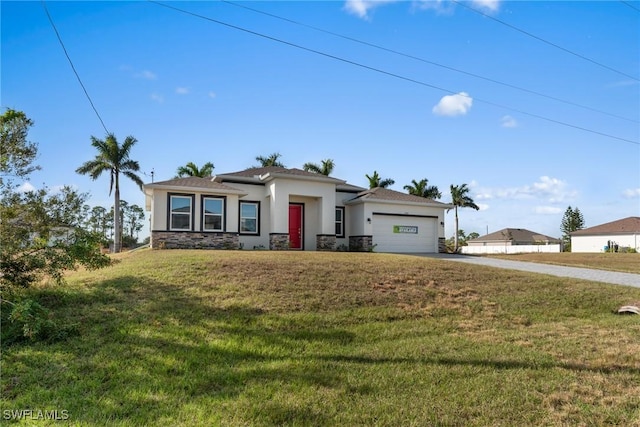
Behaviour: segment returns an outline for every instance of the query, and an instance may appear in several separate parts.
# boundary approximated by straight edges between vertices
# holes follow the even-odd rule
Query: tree
[[[177,172],[176,178],[185,177],[202,177],[202,178],[211,176],[214,168],[214,164],[210,162],[205,163],[201,168],[198,168],[196,164],[192,162],[188,162],[186,165],[178,167]]]
[[[128,240],[132,243],[137,243],[139,233],[144,226],[145,214],[143,209],[137,205],[128,205],[122,210],[123,214],[123,229],[124,235],[128,237]]]
[[[335,166],[334,160],[330,159],[321,160],[321,165],[309,162],[303,165],[303,169],[308,172],[311,172],[328,176],[332,173]]]
[[[110,180],[109,195],[114,194],[114,206],[118,211],[115,216],[114,227],[114,252],[119,253],[121,248],[120,180],[121,174],[127,177],[137,184],[142,189],[143,182],[135,172],[139,172],[140,168],[138,162],[130,159],[130,151],[137,141],[133,136],[127,136],[121,146],[113,133],[109,133],[103,141],[91,135],[91,144],[99,152],[94,159],[86,162],[76,169],[77,173],[90,176],[92,180],[96,180],[104,172],[110,173]]]
[[[409,194],[418,196],[430,199],[438,199],[442,197],[442,195],[437,186],[428,186],[428,179],[423,179],[418,182],[413,179],[411,185],[405,185],[404,189],[408,191]]]
[[[474,202],[472,198],[468,196],[470,190],[466,184],[459,185],[461,186],[451,185],[450,189],[452,200],[452,204],[454,205],[455,219],[454,251],[454,252],[458,253],[459,245],[458,238],[459,228],[458,207],[462,208],[467,207],[477,210],[479,210],[479,208]]]
[[[563,247],[565,251],[570,252],[571,250],[571,243],[570,234],[575,231],[583,229],[585,226],[585,222],[582,214],[578,208],[573,209],[569,205],[564,214],[561,222],[561,226]]]
[[[89,195],[79,193],[67,185],[54,194],[46,188],[25,192],[17,191],[14,182],[2,180],[0,184],[0,272],[0,290],[4,291],[29,286],[44,276],[48,276],[62,282],[64,270],[77,268],[80,264],[92,269],[110,264],[109,258],[102,255],[99,249],[99,236],[85,229],[86,220],[89,208],[85,203]],[[0,165],[0,173],[4,176],[12,175],[26,179],[29,173],[40,168],[33,163],[37,155],[37,145],[26,141],[29,129],[34,124],[23,112],[8,110],[0,119],[2,123],[0,138],[3,143],[2,161]]]
[[[37,145],[27,140],[28,131],[33,124],[32,120],[28,118],[24,112],[11,109],[7,109],[0,117],[1,132],[0,139],[0,169],[1,173],[0,178],[0,186],[5,178],[15,177],[20,178],[25,178],[32,172],[41,168],[37,165],[33,164],[37,155]]]
[[[257,156],[256,159],[260,164],[258,167],[285,167],[283,163],[278,160],[281,156],[281,154],[279,153],[273,153],[266,157],[262,156]]]
[[[386,188],[394,184],[395,182],[394,180],[389,178],[385,179],[381,179],[381,178],[376,170],[373,174],[372,176],[366,175],[365,176],[369,181],[369,188],[372,189],[377,187]]]
[[[103,246],[107,246],[109,241],[109,237],[108,232],[112,227],[110,220],[112,220],[109,215],[107,209],[101,206],[96,206],[91,209],[89,214],[88,223],[87,221],[89,227],[92,232],[97,233],[102,237],[103,241]]]

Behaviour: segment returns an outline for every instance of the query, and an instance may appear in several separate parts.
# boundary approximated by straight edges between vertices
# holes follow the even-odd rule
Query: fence
[[[557,253],[561,252],[561,248],[559,244],[551,244],[549,245],[524,245],[480,246],[465,246],[461,247],[461,253],[466,254],[505,254],[528,253]]]

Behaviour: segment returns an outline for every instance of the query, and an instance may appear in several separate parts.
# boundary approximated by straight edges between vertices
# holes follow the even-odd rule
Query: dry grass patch
[[[636,253],[565,253],[540,253],[518,254],[505,255],[501,254],[489,255],[491,257],[520,261],[536,262],[577,267],[591,268],[640,274],[640,254]]]

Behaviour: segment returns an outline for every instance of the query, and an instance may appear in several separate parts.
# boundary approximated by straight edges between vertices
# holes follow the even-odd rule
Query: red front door
[[[289,240],[291,249],[302,249],[302,205],[296,204],[290,204],[289,209]]]

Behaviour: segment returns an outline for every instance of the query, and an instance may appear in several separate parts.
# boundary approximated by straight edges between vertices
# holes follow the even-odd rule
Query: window
[[[192,196],[184,196],[170,195],[170,230],[191,230],[192,228],[191,222],[192,218],[192,203],[193,199]]]
[[[344,221],[345,209],[344,207],[336,207],[335,214],[335,231],[336,237],[344,237],[345,235]]]
[[[259,202],[240,202],[240,233],[245,234],[259,234]]]
[[[203,231],[223,231],[224,225],[224,198],[203,198]]]

